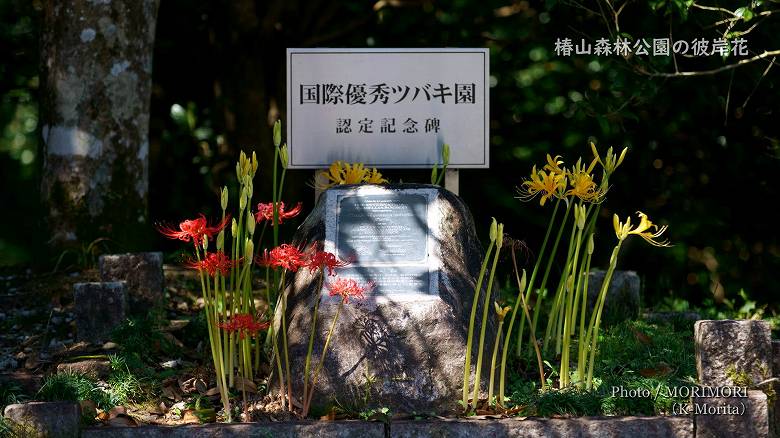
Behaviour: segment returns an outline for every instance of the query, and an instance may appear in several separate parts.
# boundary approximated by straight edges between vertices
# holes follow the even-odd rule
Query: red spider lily
[[[282,224],[284,220],[292,218],[298,215],[301,211],[302,207],[302,203],[299,201],[295,207],[288,211],[285,210],[285,203],[280,201],[278,204],[278,223]],[[269,203],[259,203],[257,206],[257,211],[255,214],[255,221],[258,223],[264,220],[271,221],[273,220],[273,202]]]
[[[203,270],[213,277],[218,271],[224,276],[228,276],[230,273],[230,269],[238,264],[241,260],[231,260],[221,251],[208,254],[201,260],[191,260],[185,264],[188,267],[194,269]]]
[[[331,297],[336,296],[341,296],[344,303],[348,303],[351,296],[359,299],[364,299],[364,293],[368,293],[375,288],[375,282],[369,282],[363,285],[357,283],[354,279],[342,278],[338,278],[337,280],[329,284],[328,283],[329,294]]]
[[[263,255],[255,260],[258,265],[266,267],[279,267],[295,273],[301,267],[307,266],[307,256],[298,248],[288,244],[283,244],[270,251],[266,250]]]
[[[270,321],[260,322],[255,321],[253,315],[249,314],[236,314],[227,322],[218,324],[219,327],[228,332],[238,332],[241,338],[244,339],[246,334],[249,334],[254,337],[258,331],[266,329],[270,326]]]
[[[334,269],[344,267],[350,264],[353,260],[342,260],[338,258],[332,253],[324,251],[313,251],[309,258],[306,266],[313,272],[314,271],[327,268],[329,276],[336,276]]]
[[[160,233],[166,237],[172,239],[178,239],[187,242],[191,240],[197,245],[201,244],[204,235],[210,239],[214,236],[213,235],[221,231],[230,221],[230,215],[226,215],[222,221],[212,226],[208,226],[207,221],[204,215],[200,214],[198,218],[183,221],[179,225],[177,230],[170,226],[158,223],[157,228]]]

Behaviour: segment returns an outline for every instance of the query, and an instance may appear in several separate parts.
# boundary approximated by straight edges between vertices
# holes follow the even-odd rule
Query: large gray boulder
[[[428,207],[429,257],[435,268],[407,291],[379,280],[377,289],[365,300],[344,305],[318,382],[312,407],[313,411],[335,404],[359,410],[371,406],[385,406],[396,412],[443,413],[455,411],[462,396],[463,369],[468,326],[476,280],[484,254],[469,210],[459,197],[437,186],[399,184],[383,186],[360,186],[360,193],[420,194],[428,199]],[[317,275],[303,268],[287,279],[289,299],[287,310],[289,350],[293,379],[293,397],[299,399],[302,393],[304,366],[315,300],[322,298],[315,337],[313,365],[320,356],[328,329],[338,305],[338,299],[319,294]],[[335,225],[334,199],[357,187],[341,186],[325,192],[313,211],[296,232],[293,245],[306,245],[326,239],[326,229]],[[495,336],[496,324],[492,301],[498,296],[494,293],[491,299],[481,378],[484,386],[489,376],[489,362]],[[392,221],[403,229],[396,239],[399,245],[417,256],[417,246],[426,247],[425,239],[405,243],[414,215]],[[365,248],[374,245],[369,239],[354,243],[363,225],[349,221],[352,235],[338,237],[350,240],[350,248]],[[479,299],[472,365],[475,361],[485,285]],[[371,279],[376,273],[368,268],[354,266],[345,270]],[[364,256],[371,259],[383,258],[382,249]],[[270,380],[273,389],[278,389],[278,377],[272,376]],[[427,293],[412,292],[415,287]],[[417,218],[418,223],[425,224],[424,218]]]
[[[12,404],[5,407],[4,414],[5,420],[10,420],[14,436],[31,436],[53,438],[79,438],[79,430],[81,413],[79,404],[75,402],[30,402],[22,404]]]

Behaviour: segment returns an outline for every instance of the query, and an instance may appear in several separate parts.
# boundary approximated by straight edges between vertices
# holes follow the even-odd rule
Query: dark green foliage
[[[0,381],[0,414],[6,405],[22,402],[26,397],[22,388],[17,384],[12,381]]]
[[[114,406],[111,402],[110,395],[97,385],[96,381],[82,374],[68,373],[57,373],[45,377],[43,384],[35,398],[36,400],[47,401],[76,401],[91,400],[102,409],[109,409]]]
[[[510,387],[512,404],[522,407],[521,415],[551,416],[556,415],[650,415],[671,414],[673,402],[684,402],[685,398],[675,397],[675,388],[694,385],[696,375],[692,325],[677,329],[671,324],[652,324],[642,321],[626,321],[611,328],[602,335],[599,343],[600,351],[596,358],[594,377],[597,387],[590,392],[573,388],[561,390],[553,389],[540,393],[538,381],[531,378],[514,375],[510,376]],[[613,388],[621,388],[628,392],[644,390],[649,396],[628,397],[613,392]]]
[[[235,187],[232,166],[239,148],[256,148],[262,163],[271,160],[270,129],[257,115],[278,114],[286,123],[284,51],[285,47],[328,46],[335,47],[489,47],[491,51],[491,171],[463,171],[460,192],[481,224],[494,215],[508,225],[508,232],[537,250],[549,211],[513,199],[514,190],[533,163],[541,163],[546,152],[561,153],[569,165],[578,155],[589,156],[587,142],[593,139],[602,150],[611,145],[632,147],[623,167],[613,176],[593,266],[605,265],[611,244],[608,219],[613,212],[625,215],[640,208],[660,223],[670,223],[669,237],[676,246],[669,250],[653,250],[636,241],[623,249],[620,268],[639,270],[645,277],[648,304],[670,295],[697,304],[710,296],[720,305],[744,287],[759,305],[776,301],[770,292],[780,270],[780,247],[766,203],[777,193],[776,172],[780,147],[776,126],[779,83],[774,69],[762,77],[768,64],[762,61],[714,75],[669,79],[648,77],[642,71],[674,72],[673,57],[557,56],[553,50],[556,38],[614,38],[614,22],[607,28],[594,1],[577,5],[551,0],[529,4],[502,0],[422,2],[373,9],[374,1],[325,2],[312,5],[277,0],[250,7],[225,8],[214,2],[174,0],[160,5],[155,51],[150,141],[150,215],[156,220],[175,220],[200,212],[215,214],[217,188],[224,184]],[[0,5],[0,57],[0,170],[5,186],[15,188],[3,204],[15,214],[0,218],[0,264],[29,260],[34,252],[28,237],[39,235],[36,220],[18,221],[37,212],[35,170],[39,168],[37,112],[39,2],[1,0]],[[633,40],[674,35],[675,39],[714,38],[721,34],[709,26],[720,18],[716,12],[691,8],[691,0],[650,0],[632,3],[619,2],[621,36]],[[740,18],[733,31],[759,24],[747,37],[753,54],[780,47],[776,16],[757,19],[775,3],[728,1],[702,4],[727,8]],[[681,70],[706,70],[734,63],[734,57],[676,58]],[[285,199],[308,201],[312,197],[305,185],[311,173],[299,172],[289,178]],[[427,181],[430,171],[389,173],[393,179]],[[256,193],[267,194],[271,176],[260,172]],[[171,251],[177,244],[158,241]]]
[[[118,343],[126,361],[147,361],[152,359],[156,354],[160,353],[173,354],[177,352],[177,347],[170,341],[166,338],[161,330],[162,316],[153,312],[144,317],[136,318],[130,318],[123,324],[112,332],[112,338]],[[131,365],[138,365],[138,362],[132,362]]]

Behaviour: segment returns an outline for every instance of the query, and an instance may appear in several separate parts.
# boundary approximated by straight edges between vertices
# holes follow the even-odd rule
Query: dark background
[[[614,211],[622,217],[641,209],[658,223],[668,224],[672,249],[652,248],[636,237],[624,247],[619,267],[639,271],[645,281],[645,306],[678,308],[727,299],[740,304],[740,289],[773,314],[780,301],[776,293],[780,279],[777,201],[780,136],[778,110],[780,65],[767,70],[770,58],[715,74],[667,78],[645,75],[641,71],[674,72],[673,57],[557,56],[553,49],[557,38],[613,39],[618,33],[607,2],[447,1],[250,1],[162,0],[158,15],[151,112],[150,219],[176,221],[199,212],[216,215],[219,186],[234,183],[234,163],[240,149],[257,152],[262,162],[255,189],[255,202],[268,201],[272,153],[270,123],[277,118],[285,119],[284,59],[286,47],[490,47],[491,57],[491,169],[461,171],[461,195],[473,210],[479,233],[485,236],[492,215],[505,223],[509,234],[538,249],[551,208],[514,200],[515,190],[534,163],[542,164],[546,153],[561,154],[569,165],[580,155],[590,160],[589,141],[594,141],[603,153],[608,146],[631,148],[626,160],[615,175],[598,227],[596,261],[604,266],[614,239],[610,220]],[[0,182],[2,189],[0,224],[0,263],[6,271],[31,266],[38,270],[51,270],[58,256],[46,251],[38,191],[39,168],[38,84],[40,1],[0,0]],[[616,1],[621,36],[637,38],[713,39],[722,35],[723,26],[711,27],[723,14],[697,8],[685,0]],[[751,55],[780,48],[779,14],[758,15],[780,7],[777,3],[724,1],[706,4],[733,10],[747,6],[755,17],[736,22],[735,31],[757,26],[746,36]],[[312,208],[311,171],[290,171],[286,187],[286,202],[303,201],[307,210]],[[676,58],[680,70],[708,70],[734,63],[734,58]],[[429,171],[385,172],[394,180],[428,182]],[[98,245],[105,251],[144,249],[130,242],[109,241]],[[151,246],[171,251],[178,246],[154,235],[150,227]],[[300,218],[284,229],[288,238]]]

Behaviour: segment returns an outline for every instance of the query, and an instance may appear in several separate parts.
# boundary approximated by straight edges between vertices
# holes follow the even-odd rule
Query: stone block
[[[110,338],[111,331],[123,323],[126,319],[127,307],[127,290],[125,281],[119,282],[104,282],[78,283],[74,284],[74,308],[77,330],[77,339],[95,343],[102,343]]]
[[[628,319],[635,319],[639,317],[641,282],[636,272],[616,270],[613,274],[610,287],[608,291],[602,315],[602,323],[606,325],[612,325]],[[598,269],[592,269],[588,283],[588,305],[590,310],[594,308],[604,280],[606,271]]]
[[[103,255],[99,257],[99,268],[102,281],[106,282],[113,281],[123,281],[127,282],[129,304],[131,313],[145,315],[149,310],[162,306],[165,283],[163,271],[163,256],[161,252],[143,252],[141,253],[134,253]]]
[[[736,437],[748,437],[763,438],[773,436],[769,433],[773,428],[769,417],[774,414],[770,410],[770,404],[766,395],[763,391],[755,390],[749,390],[746,397],[692,397],[692,410],[695,420],[697,438]]]
[[[385,438],[385,425],[377,422],[347,421],[300,421],[296,422],[215,424],[172,427],[162,426],[127,427],[95,427],[85,429],[82,433],[81,438],[133,438],[137,437],[152,438],[212,438],[257,437],[292,438],[316,438],[323,437],[346,438]]]
[[[694,438],[693,418],[686,416],[652,417],[632,417],[582,417],[566,419],[533,418],[493,420],[470,420],[466,419],[448,420],[394,421],[390,425],[390,438],[416,438],[439,437],[457,438],[486,437],[532,438],[553,437],[603,437]]]
[[[756,385],[771,377],[773,354],[770,325],[767,321],[747,320],[700,320],[694,324],[694,333],[697,370],[700,384],[706,386],[751,386]]]
[[[83,374],[96,379],[103,379],[107,378],[111,371],[110,363],[108,360],[91,359],[74,362],[57,364],[57,373],[64,373]]]
[[[78,402],[30,402],[28,403],[7,405],[4,411],[4,417],[14,423],[12,427],[17,430],[19,436],[34,436],[56,438],[79,438],[79,431],[81,411]]]

